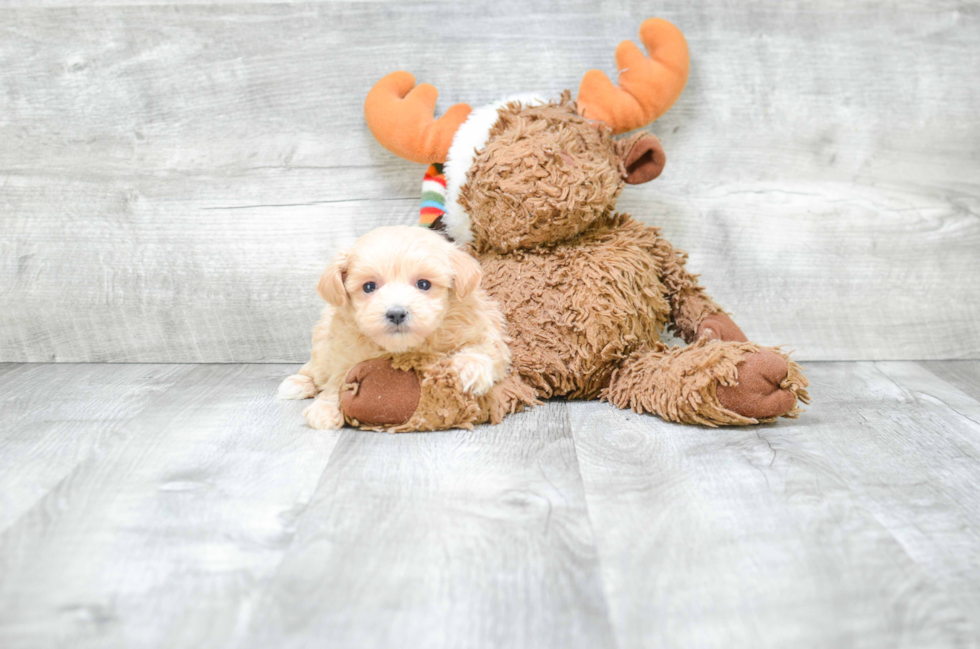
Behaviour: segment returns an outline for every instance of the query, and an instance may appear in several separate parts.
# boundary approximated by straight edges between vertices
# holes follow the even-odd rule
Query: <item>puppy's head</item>
[[[338,307],[351,309],[361,332],[389,352],[401,352],[417,348],[439,328],[454,302],[464,300],[478,287],[482,273],[478,262],[437,233],[421,227],[393,226],[378,228],[360,238],[352,248],[339,254],[322,275],[317,290],[324,300]]]

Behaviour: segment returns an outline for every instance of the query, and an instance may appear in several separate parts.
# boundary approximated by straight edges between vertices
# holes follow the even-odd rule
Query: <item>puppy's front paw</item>
[[[277,395],[278,399],[294,400],[307,399],[315,396],[316,391],[314,382],[312,378],[301,374],[295,374],[283,380],[278,389]]]
[[[460,378],[463,390],[476,396],[480,396],[488,392],[494,383],[492,359],[488,355],[477,353],[461,353],[454,356],[452,363]]]
[[[344,418],[340,409],[336,404],[321,400],[317,400],[305,409],[303,413],[308,424],[311,428],[321,430],[337,430],[343,427],[344,423]]]

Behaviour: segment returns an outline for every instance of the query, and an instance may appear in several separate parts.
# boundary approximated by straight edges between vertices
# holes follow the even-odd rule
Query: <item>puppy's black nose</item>
[[[405,321],[408,316],[407,310],[401,307],[392,307],[385,314],[388,321],[393,324],[398,325]]]

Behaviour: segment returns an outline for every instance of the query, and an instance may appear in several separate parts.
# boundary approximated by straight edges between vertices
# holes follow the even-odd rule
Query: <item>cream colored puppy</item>
[[[392,352],[419,351],[453,355],[453,362],[465,390],[477,396],[485,393],[508,372],[511,354],[503,335],[504,319],[498,308],[479,285],[482,274],[480,263],[436,232],[417,226],[380,227],[359,238],[352,248],[340,253],[322,274],[317,293],[327,302],[313,333],[311,360],[296,374],[284,379],[277,394],[281,399],[317,398],[304,412],[308,424],[315,429],[338,429],[345,423],[340,407],[340,390],[349,371],[359,363]]]

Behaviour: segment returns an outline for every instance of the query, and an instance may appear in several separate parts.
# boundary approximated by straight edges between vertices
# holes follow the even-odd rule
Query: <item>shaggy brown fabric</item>
[[[384,431],[395,433],[433,431],[454,428],[472,429],[475,424],[488,423],[499,424],[504,416],[522,410],[524,406],[538,403],[534,390],[522,383],[518,376],[511,374],[495,385],[486,395],[475,397],[463,391],[457,373],[451,368],[451,358],[447,356],[433,356],[415,353],[407,353],[375,359],[367,362],[384,361],[392,372],[406,372],[419,377],[420,395],[415,409],[408,419],[395,424],[369,419],[362,420],[350,416],[346,418],[348,423],[362,429]]]
[[[489,251],[479,255],[484,269],[484,287],[501,306],[509,324],[515,371],[544,397],[557,395],[593,399],[606,386],[614,368],[634,351],[657,341],[668,322],[684,336],[693,341],[700,320],[721,310],[697,284],[697,277],[685,270],[686,253],[676,250],[659,235],[659,230],[640,224],[626,215],[616,215],[564,243],[506,253]]]
[[[687,253],[682,250],[676,249],[664,239],[658,239],[658,244],[654,253],[661,261],[662,279],[667,290],[671,307],[671,330],[688,343],[693,342],[697,337],[697,333],[700,323],[709,315],[725,312],[706,293],[698,283],[698,275],[686,271]]]
[[[671,312],[665,285],[661,284],[662,260],[657,254],[658,231],[644,226],[623,215],[617,215],[568,241],[551,246],[510,252],[487,252],[479,256],[484,269],[484,287],[500,306],[507,319],[515,372],[544,397],[559,395],[580,398],[595,398],[607,384],[614,368],[633,351],[658,340]]]
[[[654,413],[669,421],[710,426],[756,424],[779,416],[796,417],[800,411],[792,407],[797,399],[807,404],[806,381],[796,364],[778,349],[768,350],[749,343],[701,340],[687,347],[669,348],[661,343],[633,356],[614,373],[609,387],[601,396],[618,407],[629,408],[639,413]],[[790,400],[783,411],[772,414],[772,410],[753,409],[757,404],[730,401],[723,404],[717,393],[724,386],[735,386],[744,382],[758,391],[756,372],[761,372],[768,376],[771,371],[770,355],[780,357],[786,373],[778,383],[778,393],[770,382],[765,381],[765,398]],[[744,361],[760,356],[765,359],[762,363]],[[779,396],[784,393],[793,398]]]
[[[597,221],[608,217],[623,186],[626,171],[608,127],[586,120],[578,115],[567,90],[559,102],[524,108],[515,102],[500,110],[500,118],[491,131],[488,145],[479,152],[460,192],[459,203],[469,211],[479,250],[494,248],[504,252],[569,239]]]
[[[460,204],[470,212],[477,253],[506,253],[526,248],[535,253],[557,244],[566,249],[580,244],[578,235],[608,230],[614,205],[629,174],[627,162],[635,166],[649,156],[648,174],[665,160],[658,139],[644,132],[616,141],[608,128],[580,117],[567,91],[558,102],[524,108],[515,102],[500,110],[500,118],[491,131],[488,145],[478,153],[460,193]],[[671,297],[671,321],[685,341],[694,341],[699,323],[707,315],[722,311],[697,284],[697,277],[685,271],[686,252],[674,250],[666,240],[658,239],[656,248],[650,252],[657,258],[662,281]]]
[[[341,407],[347,418],[380,426],[394,426],[404,423],[415,413],[419,403],[421,390],[419,381],[414,371],[395,369],[388,358],[377,358],[360,363],[349,372],[341,389]]]
[[[715,342],[699,342],[684,348],[670,348],[660,343],[644,353],[636,354],[615,372],[609,387],[601,396],[619,408],[629,408],[638,413],[654,413],[669,421],[712,426],[757,423],[754,419],[742,416],[727,409],[718,402],[716,390],[718,384],[735,382],[737,374],[736,367],[744,354],[756,351],[756,346],[745,343],[724,343]]]

